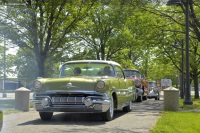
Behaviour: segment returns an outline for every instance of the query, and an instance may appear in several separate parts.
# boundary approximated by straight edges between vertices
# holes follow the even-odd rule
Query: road
[[[59,113],[55,113],[51,121],[42,121],[39,116],[38,112],[31,108],[28,112],[21,112],[13,114],[4,115],[3,120],[3,125],[1,133],[66,133],[64,132],[72,133],[100,133],[104,132],[111,133],[149,133],[149,131],[154,125],[156,121],[159,117],[163,109],[163,99],[159,100],[149,99],[142,102],[134,102],[132,105],[132,111],[128,113],[124,113],[124,112],[120,110],[115,112],[114,118],[112,121],[106,122],[102,121],[100,115],[90,114],[81,114]]]

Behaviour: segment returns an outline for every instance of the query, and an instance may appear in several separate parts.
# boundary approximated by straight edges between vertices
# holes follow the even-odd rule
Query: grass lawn
[[[0,107],[3,108],[3,114],[5,115],[13,113],[22,112],[18,110],[15,110],[15,100],[13,99],[6,99],[4,100],[0,100]],[[29,104],[29,107],[32,108],[33,108],[33,104]]]
[[[3,114],[5,115],[9,115],[9,114],[21,112],[22,111],[16,110],[3,110]]]
[[[185,106],[183,104],[183,99],[180,99],[179,101],[180,111],[175,112],[169,111],[163,111],[160,118],[157,120],[156,125],[152,128],[150,132],[153,133],[199,133],[200,131],[200,125],[199,127],[200,121],[200,99],[192,99],[193,103],[193,105],[189,105]]]
[[[3,108],[15,108],[15,100],[13,99],[7,99],[9,100],[5,99],[7,100],[0,100],[0,107]]]

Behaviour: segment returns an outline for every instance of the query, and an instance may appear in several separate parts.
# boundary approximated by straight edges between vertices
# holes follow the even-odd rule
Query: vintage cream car
[[[126,112],[131,111],[132,101],[135,94],[135,83],[131,80],[126,78],[123,70],[119,64],[113,61],[91,60],[81,60],[77,61],[70,61],[62,65],[60,71],[59,78],[40,78],[36,79],[33,83],[34,91],[33,99],[30,100],[30,102],[35,104],[35,108],[39,113],[41,120],[49,120],[53,117],[53,112],[64,112],[95,113],[101,113],[103,120],[109,121],[113,119],[114,110],[121,109]]]

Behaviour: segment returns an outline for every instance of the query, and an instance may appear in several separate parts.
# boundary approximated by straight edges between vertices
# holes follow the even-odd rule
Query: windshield
[[[83,63],[69,63],[62,66],[60,72],[60,77],[64,77],[79,76],[113,76],[115,75],[113,69],[113,67],[112,66],[108,64],[96,63],[88,63],[90,62],[86,63],[85,62]]]
[[[149,82],[148,85],[149,83],[149,87],[156,87],[156,85],[157,87],[156,82]]]
[[[127,77],[132,77],[130,78],[140,79],[141,78],[141,74],[137,71],[131,70],[124,70],[126,78]]]

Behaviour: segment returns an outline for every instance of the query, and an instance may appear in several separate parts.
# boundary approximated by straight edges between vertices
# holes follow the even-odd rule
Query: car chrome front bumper
[[[149,98],[154,98],[159,96],[159,93],[157,92],[153,92],[155,91],[151,92],[146,96]]]
[[[34,99],[30,100],[30,104],[31,103],[35,104],[35,108],[37,111],[44,112],[83,112],[87,113],[91,112],[105,112],[109,109],[111,102],[112,101],[108,98],[104,99],[99,97],[92,96],[84,97],[58,97],[40,96],[35,96]]]
[[[136,88],[136,92],[137,96],[142,96],[143,94],[143,89],[139,88]]]

